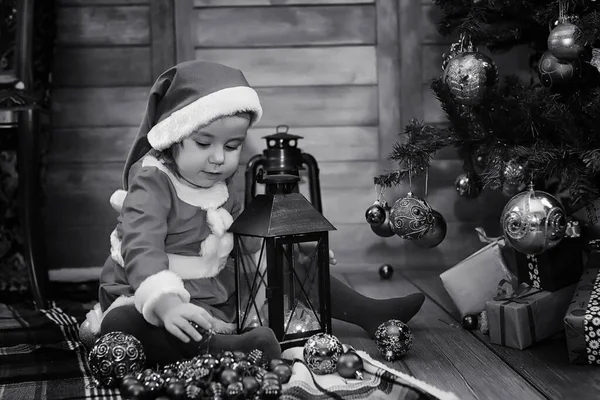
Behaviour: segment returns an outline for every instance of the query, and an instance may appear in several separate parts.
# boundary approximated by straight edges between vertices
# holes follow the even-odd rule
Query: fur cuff
[[[111,233],[110,238],[110,242],[111,246],[110,251],[111,257],[116,263],[122,267],[124,266],[124,260],[122,256],[122,242],[118,235],[116,227]]]
[[[221,238],[211,234],[202,243],[202,248],[200,256],[185,256],[173,254],[167,254],[169,261],[169,270],[173,272],[183,279],[198,279],[216,277],[224,267],[231,251],[233,248],[233,238],[231,233],[227,233]]]
[[[143,281],[135,292],[134,296],[134,300],[136,308],[144,317],[146,321],[153,325],[158,326],[160,322],[154,312],[154,308],[161,297],[167,294],[175,294],[179,295],[182,301],[186,303],[190,301],[190,294],[185,288],[182,279],[172,271],[164,270],[150,276]]]
[[[111,206],[116,212],[120,213],[124,201],[127,194],[127,191],[120,189],[114,192],[111,196],[109,201],[111,205]]]
[[[215,209],[207,209],[207,222],[211,230],[215,235],[219,236],[223,236],[229,228],[233,222],[233,219],[229,212],[223,208],[219,208]]]

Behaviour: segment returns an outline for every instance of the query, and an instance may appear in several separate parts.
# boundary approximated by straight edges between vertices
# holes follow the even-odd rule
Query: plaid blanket
[[[53,303],[50,309],[36,312],[31,306],[10,306],[0,303],[0,399],[89,399],[94,400],[121,399],[118,390],[101,389],[95,385],[88,365],[86,348],[79,340],[78,326],[84,319],[88,310],[80,303]],[[364,363],[364,380],[347,380],[335,374],[316,376],[302,362],[302,348],[293,348],[286,351],[282,357],[297,361],[293,365],[293,374],[289,383],[284,385],[283,400],[316,399],[350,399],[403,400],[426,399],[457,400],[452,393],[444,392],[414,378],[391,369],[373,359],[364,352],[358,351]]]

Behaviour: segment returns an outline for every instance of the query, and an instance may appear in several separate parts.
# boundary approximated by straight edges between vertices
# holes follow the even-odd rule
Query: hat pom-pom
[[[123,204],[126,196],[127,195],[127,191],[120,189],[114,192],[111,196],[109,201],[112,207],[116,212],[120,213]]]

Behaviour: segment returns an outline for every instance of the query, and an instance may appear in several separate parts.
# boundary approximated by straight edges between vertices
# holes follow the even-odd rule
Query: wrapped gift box
[[[590,262],[594,261],[594,268],[586,268],[578,284],[574,295],[564,318],[564,325],[567,342],[569,361],[575,364],[591,364],[600,365],[600,265],[598,265],[598,257],[590,257]]]
[[[575,290],[576,285],[571,285],[554,292],[544,291],[533,288],[527,292],[512,298],[487,301],[486,310],[489,328],[490,342],[517,349],[525,349],[538,341],[551,336],[563,330],[563,318]]]
[[[513,270],[516,270],[517,277],[521,283],[526,283],[536,288],[548,291],[555,291],[578,282],[581,276],[583,269],[583,242],[582,238],[565,238],[555,247],[537,255],[529,255],[513,250],[510,252],[504,251],[505,260],[510,264],[514,265]]]
[[[585,236],[589,239],[595,239],[600,238],[600,199],[574,212],[571,216],[574,220],[578,220],[584,229]]]
[[[478,314],[485,309],[487,301],[493,299],[497,292],[499,282],[507,276],[508,270],[502,256],[503,239],[488,239],[479,227],[478,232],[483,241],[489,242],[488,244],[470,256],[440,275],[443,285],[462,316],[469,314]]]

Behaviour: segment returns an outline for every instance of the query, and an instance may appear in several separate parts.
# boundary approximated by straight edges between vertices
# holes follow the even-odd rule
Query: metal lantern
[[[259,326],[268,326],[273,330],[283,348],[303,345],[308,338],[317,333],[331,333],[331,322],[329,276],[329,255],[328,232],[336,229],[302,194],[285,191],[300,178],[292,175],[265,177],[271,187],[277,188],[276,193],[255,195],[228,230],[234,234],[234,252],[238,319],[238,332],[241,333]]]
[[[291,175],[300,176],[300,170],[307,169],[310,201],[317,210],[322,213],[322,207],[319,177],[319,169],[316,160],[312,155],[303,152],[298,146],[298,140],[303,137],[288,133],[289,127],[285,125],[281,125],[276,128],[276,134],[265,136],[267,147],[262,154],[255,155],[248,161],[245,178],[245,200],[247,205],[256,194],[256,183],[265,184],[265,193],[272,194],[276,192],[265,180],[265,176],[280,175]],[[298,192],[298,183],[296,182],[292,191]]]

